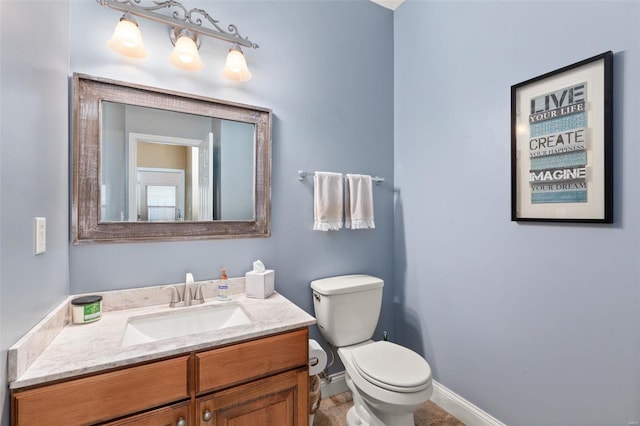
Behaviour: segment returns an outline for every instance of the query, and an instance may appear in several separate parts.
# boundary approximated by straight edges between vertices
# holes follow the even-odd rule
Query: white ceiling
[[[394,10],[405,0],[371,0],[371,1],[389,9]]]

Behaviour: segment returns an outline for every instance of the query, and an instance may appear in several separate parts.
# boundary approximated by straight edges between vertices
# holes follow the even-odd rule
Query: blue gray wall
[[[522,1],[429,1],[407,1],[394,12],[395,98],[395,264],[397,329],[402,341],[426,355],[438,381],[509,425],[621,425],[640,420],[639,213],[639,156],[640,3],[636,1],[544,2]],[[518,224],[510,221],[510,85],[609,50],[614,51],[615,225]]]
[[[69,56],[68,26],[69,14],[67,2],[31,1],[4,1],[0,2],[0,160],[0,359],[5,360],[7,349],[43,317],[68,294],[68,244],[69,238],[68,215],[68,128],[67,99]],[[41,255],[34,256],[34,219],[37,215],[47,218],[47,252]],[[0,423],[7,426],[9,409],[6,386],[0,386]],[[4,363],[0,371],[0,383],[6,383],[6,368]]]
[[[217,277],[222,266],[228,267],[229,276],[243,276],[257,258],[276,271],[276,289],[309,312],[313,312],[309,282],[317,278],[346,273],[369,273],[382,277],[388,284],[387,299],[380,328],[392,331],[394,318],[391,300],[393,209],[393,12],[367,1],[282,1],[232,1],[226,2],[188,1],[188,6],[204,8],[224,25],[235,23],[242,34],[259,43],[260,49],[244,49],[254,79],[241,84],[226,81],[220,75],[229,45],[209,39],[202,40],[200,54],[206,68],[196,73],[179,70],[168,62],[171,47],[167,26],[146,20],[138,21],[150,56],[142,61],[123,58],[104,46],[121,14],[100,6],[94,1],[70,2],[71,71],[271,108],[273,112],[272,237],[267,239],[220,240],[189,242],[118,244],[70,247],[70,289],[75,293],[182,282],[186,272],[192,272],[197,280]],[[312,228],[313,208],[313,185],[310,179],[302,183],[297,180],[297,169],[376,174],[387,178],[387,182],[374,189],[376,229],[371,231],[314,232]]]

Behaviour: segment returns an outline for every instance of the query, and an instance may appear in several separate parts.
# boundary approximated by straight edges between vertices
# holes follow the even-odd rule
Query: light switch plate
[[[35,217],[35,253],[36,255],[45,253],[46,249],[46,217]]]

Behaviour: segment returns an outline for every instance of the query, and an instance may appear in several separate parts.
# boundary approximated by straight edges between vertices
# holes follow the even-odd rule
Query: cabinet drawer
[[[247,342],[196,354],[196,390],[198,394],[209,391],[219,389],[271,374],[302,366],[306,366],[308,362],[308,328]]]
[[[139,426],[181,426],[180,420],[183,420],[183,425],[191,425],[192,423],[190,417],[190,400],[182,403],[154,410],[138,415],[131,416],[121,420],[108,423],[102,426],[128,426],[132,425]]]
[[[19,425],[71,424],[81,425],[104,421],[169,403],[189,397],[187,378],[189,356],[162,361],[74,380],[15,393],[12,395],[14,412],[14,424]]]

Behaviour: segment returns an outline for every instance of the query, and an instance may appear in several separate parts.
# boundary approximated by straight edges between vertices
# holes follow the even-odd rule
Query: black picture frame
[[[571,222],[578,223],[613,223],[613,53],[609,51],[511,86],[511,221]]]

